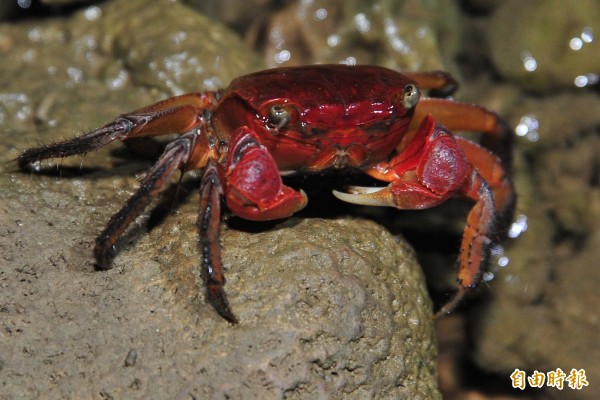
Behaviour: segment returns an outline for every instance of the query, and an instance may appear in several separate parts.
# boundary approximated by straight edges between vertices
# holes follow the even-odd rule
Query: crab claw
[[[373,206],[385,206],[394,207],[400,209],[409,209],[413,210],[430,208],[439,204],[447,199],[447,195],[439,195],[433,192],[423,184],[417,180],[413,181],[408,180],[406,181],[399,180],[391,182],[386,188],[353,186],[349,187],[349,193],[334,191],[333,194],[340,200],[355,204]]]
[[[226,198],[228,208],[237,215],[243,218],[251,220],[269,220],[288,217],[303,208],[307,203],[307,197],[304,191],[297,191],[283,184],[276,163],[266,147],[260,144],[258,136],[248,128],[244,127],[237,130],[231,143],[228,158],[228,164]]]

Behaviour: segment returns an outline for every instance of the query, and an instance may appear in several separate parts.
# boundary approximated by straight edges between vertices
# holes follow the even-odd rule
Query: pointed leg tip
[[[444,310],[445,306],[443,307],[432,315],[431,318],[433,320],[437,320],[446,316],[450,314],[449,313],[453,310]]]
[[[227,310],[227,312],[225,313],[220,313],[221,317],[222,317],[228,322],[234,325],[236,325],[240,322],[239,321],[235,315],[233,314],[231,310]]]
[[[236,316],[232,311],[228,304],[218,304],[213,303],[212,305],[220,316],[228,322],[236,326],[239,322],[238,318]]]
[[[220,316],[227,321],[232,324],[238,324],[239,321],[235,315],[232,311],[224,291],[221,286],[213,286],[209,285],[207,295],[207,300]]]
[[[22,156],[18,156],[18,157],[10,161],[16,164],[19,170],[24,171],[29,170],[31,167],[31,165],[27,159]]]
[[[114,248],[107,250],[100,246],[96,246],[94,250],[94,255],[95,261],[94,265],[97,270],[107,270],[111,269],[112,265],[112,260],[114,256]]]
[[[445,316],[449,315],[460,303],[466,294],[468,289],[460,285],[457,291],[446,304],[443,305],[438,311],[433,314],[432,319],[438,319]]]
[[[35,172],[39,170],[39,158],[36,158],[32,153],[33,149],[27,149],[15,158],[8,162],[12,164],[16,164],[18,169],[22,171],[30,171]]]
[[[98,271],[106,271],[111,269],[111,263],[109,260],[103,259],[99,259],[97,257],[94,263],[95,269]]]

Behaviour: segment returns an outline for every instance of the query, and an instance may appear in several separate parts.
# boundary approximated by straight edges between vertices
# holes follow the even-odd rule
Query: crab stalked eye
[[[290,113],[287,109],[280,105],[275,105],[270,108],[269,113],[269,119],[270,123],[274,129],[279,129],[289,123],[291,119]]]
[[[416,106],[420,98],[420,94],[419,90],[417,86],[413,84],[407,84],[404,89],[402,96],[402,104],[406,109],[410,109]]]

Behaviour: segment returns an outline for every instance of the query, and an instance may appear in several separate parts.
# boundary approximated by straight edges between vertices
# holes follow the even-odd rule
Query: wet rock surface
[[[2,236],[3,256],[11,267],[3,270],[3,340],[2,344],[3,392],[14,398],[59,397],[93,398],[112,397],[139,398],[170,398],[182,395],[204,398],[362,398],[366,397],[435,399],[435,349],[430,318],[430,305],[419,268],[409,248],[398,245],[394,238],[376,224],[358,220],[291,220],[263,232],[246,232],[224,228],[222,236],[230,302],[241,323],[235,326],[225,323],[202,298],[203,283],[198,279],[194,205],[186,204],[146,236],[144,227],[134,227],[135,246],[124,244],[112,270],[101,272],[93,271],[90,249],[99,215],[90,211],[93,206],[73,199],[73,193],[53,191],[44,196],[38,182],[12,189],[17,198],[3,196],[3,229]],[[35,208],[40,218],[31,218]]]
[[[600,70],[600,61],[597,55],[600,50],[600,45],[596,37],[600,29],[600,4],[593,0],[586,0],[575,3],[556,1],[543,1],[536,0],[525,3],[519,1],[509,0],[499,6],[490,22],[489,33],[490,37],[491,55],[495,65],[501,73],[509,79],[528,89],[540,91],[547,91],[572,87],[576,81],[580,84],[589,79],[597,80],[597,75]]]
[[[332,2],[319,0],[309,2],[292,2],[265,19],[260,19],[251,26],[246,36],[251,43],[260,50],[267,66],[325,63],[375,64],[398,70],[434,70],[453,63],[449,61],[457,49],[461,32],[451,28],[459,22],[459,10],[454,2],[439,0],[426,2],[387,0],[375,2],[367,6],[358,2]],[[264,30],[270,33],[258,39],[256,33]]]

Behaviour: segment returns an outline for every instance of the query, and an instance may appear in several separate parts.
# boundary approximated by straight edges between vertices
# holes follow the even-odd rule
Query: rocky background
[[[600,122],[599,73],[600,4],[596,1],[520,0],[241,1],[41,0],[0,2],[0,366],[0,398],[314,398],[589,399],[600,398],[600,347],[597,343],[600,278]],[[297,217],[276,223],[248,223],[232,217],[223,226],[222,240],[229,298],[241,322],[236,327],[225,323],[205,302],[198,272],[195,177],[184,180],[175,201],[171,192],[126,233],[111,271],[94,271],[91,249],[96,234],[136,187],[137,179],[152,162],[118,144],[86,156],[48,162],[43,174],[19,172],[11,161],[22,149],[77,134],[107,122],[115,115],[175,94],[225,87],[233,77],[269,66],[327,63],[377,64],[401,70],[449,70],[462,82],[456,99],[485,105],[506,117],[515,130],[512,171],[519,197],[515,220],[503,245],[496,248],[485,281],[454,315],[432,322],[425,280],[410,245],[414,246],[436,304],[441,304],[454,287],[454,262],[468,204],[454,203],[422,213],[340,206],[329,194],[333,183],[324,179],[299,179],[311,196],[310,206]],[[512,387],[511,373],[556,372],[559,367],[567,375],[583,369],[588,386],[565,379],[562,391],[545,382],[539,388],[527,383],[524,390]]]

